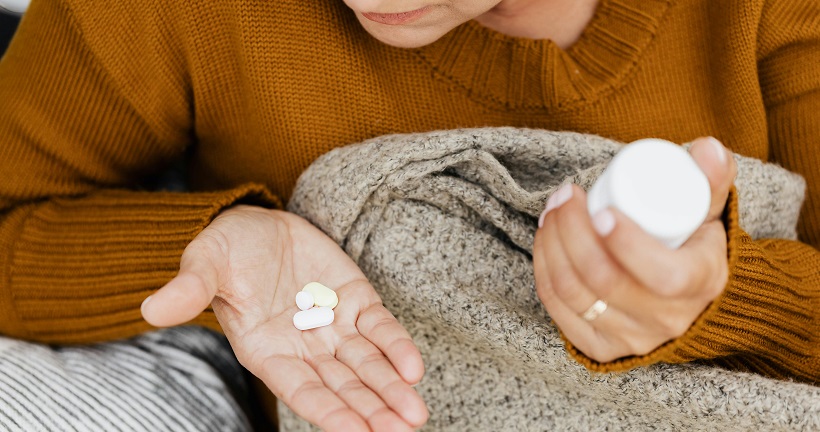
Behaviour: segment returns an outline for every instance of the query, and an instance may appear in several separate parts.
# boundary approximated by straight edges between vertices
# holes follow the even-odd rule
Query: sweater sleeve
[[[140,64],[121,64],[122,69],[151,77],[145,81],[113,79],[112,70],[85,41],[83,31],[68,3],[58,0],[35,0],[25,15],[7,53],[0,62],[0,173],[0,302],[0,334],[47,343],[84,343],[131,336],[149,329],[139,313],[142,300],[176,275],[182,250],[223,208],[241,202],[277,208],[279,201],[260,185],[248,184],[230,190],[201,193],[146,192],[136,187],[181,155],[192,140],[192,117],[182,53],[161,46],[171,28],[159,26],[142,29],[155,44],[133,49],[151,52],[151,57],[139,56]],[[219,328],[213,314],[206,312],[195,323]]]
[[[820,381],[820,251],[820,135],[820,4],[815,0],[788,1],[770,1],[764,9],[758,37],[760,82],[767,111],[771,160],[805,177],[807,184],[807,194],[798,227],[799,241],[768,239],[754,241],[739,227],[737,197],[732,193],[725,212],[728,242],[729,281],[722,295],[711,304],[683,336],[671,341],[645,356],[624,358],[606,364],[596,363],[568,344],[570,353],[590,369],[600,371],[615,371],[658,362],[677,363],[704,360],[732,369],[754,372],[780,379],[793,379],[817,385]]]

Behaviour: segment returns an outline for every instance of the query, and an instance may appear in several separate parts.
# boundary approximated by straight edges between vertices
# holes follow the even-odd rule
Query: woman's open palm
[[[407,332],[382,304],[378,295],[357,266],[332,239],[303,219],[290,213],[249,206],[237,206],[223,212],[189,244],[182,257],[179,275],[144,303],[143,314],[148,323],[158,326],[177,325],[191,320],[211,303],[218,319],[240,362],[266,384],[276,396],[302,417],[327,431],[408,430],[422,426],[429,417],[424,403],[411,386],[420,380],[424,371],[421,355]],[[292,321],[297,309],[295,297],[305,284],[316,281],[335,290],[339,298],[334,321],[330,326],[304,331],[295,328]]]

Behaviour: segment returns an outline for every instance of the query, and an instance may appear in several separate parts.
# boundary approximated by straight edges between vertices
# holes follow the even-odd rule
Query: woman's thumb
[[[720,217],[726,204],[727,198],[735,177],[737,168],[732,153],[725,148],[717,139],[710,137],[695,139],[689,151],[691,155],[708,179],[711,190],[711,202],[707,220],[713,220]]]
[[[183,255],[178,275],[154,294],[145,299],[141,307],[142,316],[150,324],[157,327],[167,327],[183,324],[190,321],[199,315],[211,303],[217,292],[219,284],[219,277],[218,270],[212,264],[212,260],[206,259],[203,252],[196,253],[189,247]]]

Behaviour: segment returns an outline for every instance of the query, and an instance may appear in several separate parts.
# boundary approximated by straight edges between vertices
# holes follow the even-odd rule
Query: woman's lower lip
[[[423,8],[407,12],[391,14],[371,13],[361,13],[364,17],[372,21],[388,25],[398,25],[410,23],[410,22],[419,18],[430,10],[429,6]]]

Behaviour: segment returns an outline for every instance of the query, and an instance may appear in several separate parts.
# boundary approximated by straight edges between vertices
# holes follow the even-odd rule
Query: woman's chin
[[[385,44],[399,48],[416,48],[431,44],[439,39],[452,29],[441,29],[437,27],[418,27],[399,25],[390,25],[374,22],[358,14],[357,15],[360,23],[369,34],[376,39]]]

